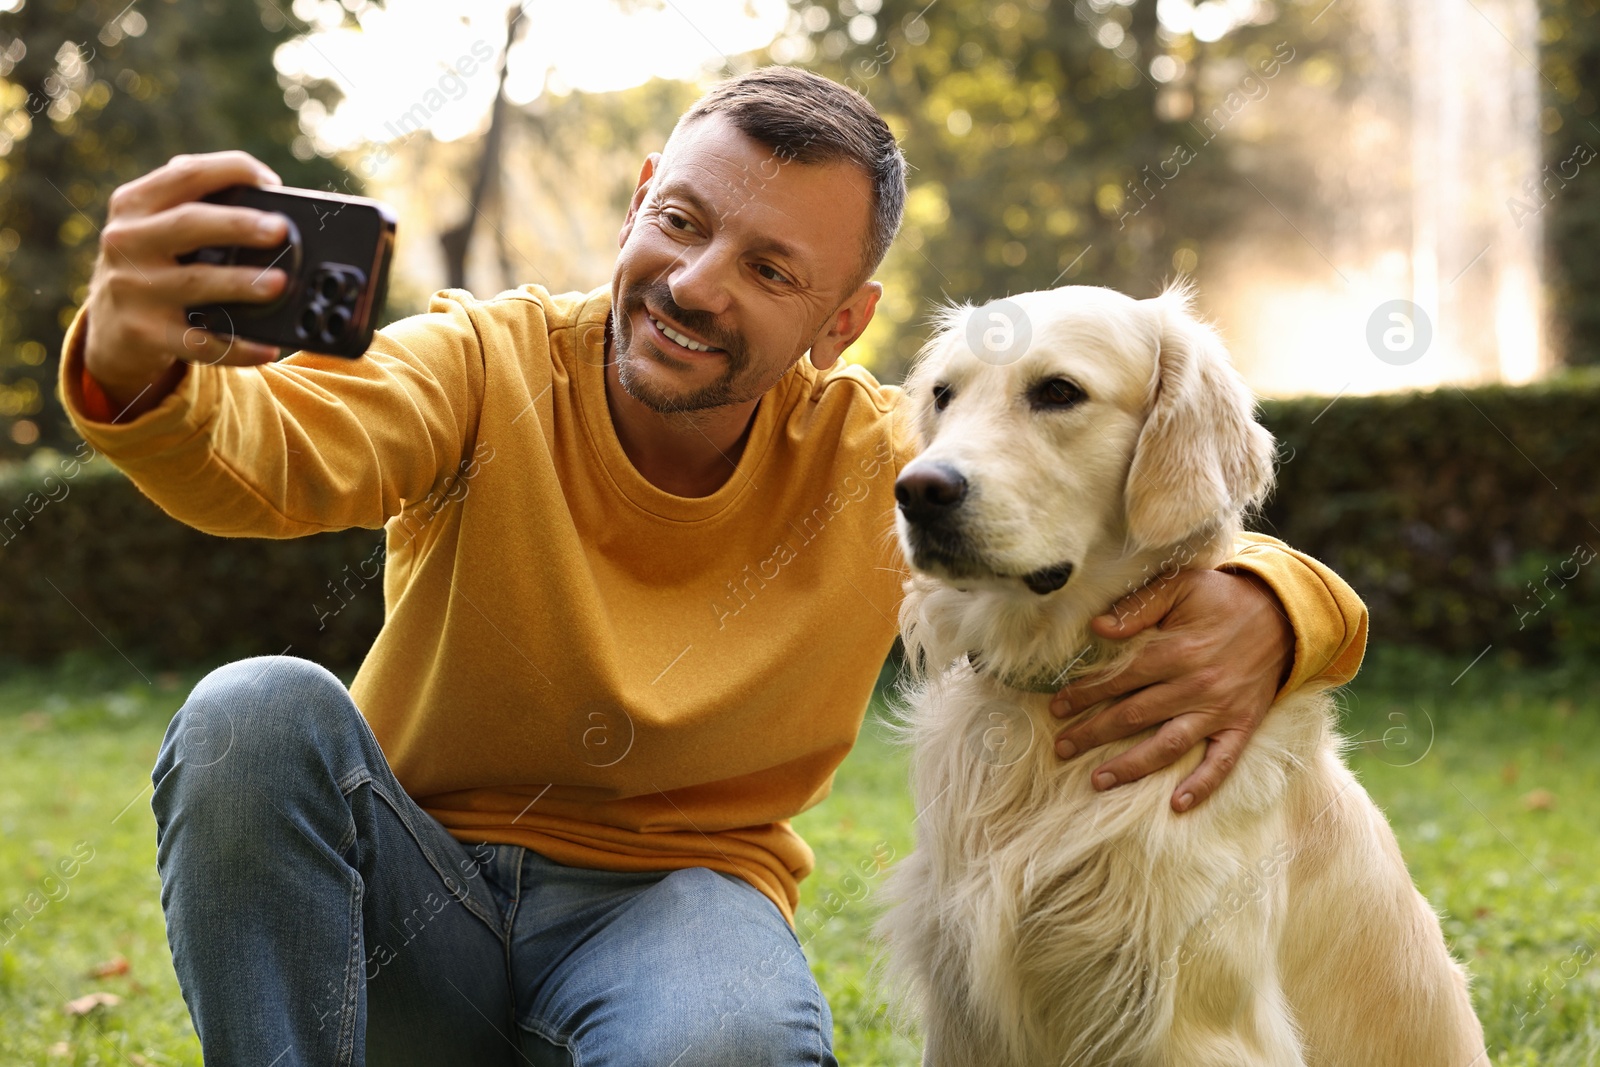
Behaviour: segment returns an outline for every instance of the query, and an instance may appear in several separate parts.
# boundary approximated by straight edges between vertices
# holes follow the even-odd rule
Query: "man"
[[[532,284],[480,302],[461,290],[435,293],[428,312],[388,326],[359,361],[277,352],[183,329],[186,303],[274,296],[282,274],[174,262],[202,244],[275,244],[283,230],[269,215],[195,202],[222,185],[278,179],[242,152],[181,158],[115,191],[88,300],[65,342],[62,388],[82,432],[173,516],[219,535],[278,536],[387,525],[386,623],[350,689],[306,661],[274,656],[230,665],[206,677],[174,719],[153,774],[164,909],[179,978],[209,1063],[439,1063],[676,1064],[831,1063],[831,1016],[790,925],[812,854],[787,821],[825,797],[891,645],[903,566],[890,538],[895,474],[910,456],[900,392],[837,360],[869,323],[881,289],[870,278],[898,227],[905,165],[887,127],[861,96],[816,76],[777,66],[722,83],[694,107],[641,170],[610,289],[555,296]],[[1364,642],[1365,611],[1335,575],[1267,539],[1255,539],[1225,568],[1158,586],[1108,636],[1156,624],[1185,631],[1114,684],[1066,691],[1061,710],[1132,693],[1062,742],[1088,747],[1165,721],[1155,738],[1106,765],[1114,781],[1140,776],[1204,742],[1209,757],[1173,798],[1180,811],[1214,790],[1280,686],[1353,675]]]

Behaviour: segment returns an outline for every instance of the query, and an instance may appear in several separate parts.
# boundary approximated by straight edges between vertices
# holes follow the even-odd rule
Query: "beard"
[[[662,279],[649,284],[623,287],[612,311],[612,330],[619,383],[630,396],[661,414],[695,412],[756,399],[737,388],[737,382],[749,363],[748,351],[741,337],[720,329],[711,313],[681,308],[673,299],[669,285]],[[687,369],[689,364],[660,350],[647,339],[633,337],[632,326],[635,312],[649,313],[650,306],[723,352],[724,369],[714,380],[684,393],[671,393],[661,389],[642,368],[647,362],[674,369]]]

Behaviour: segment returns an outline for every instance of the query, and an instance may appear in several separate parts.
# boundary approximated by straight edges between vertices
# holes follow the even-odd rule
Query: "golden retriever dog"
[[[1049,694],[1088,670],[1113,671],[1159,629],[1122,642],[1101,642],[1088,623],[1126,594],[1181,567],[1210,568],[1228,557],[1243,515],[1272,485],[1272,437],[1254,421],[1254,402],[1214,331],[1194,318],[1184,289],[1141,301],[1102,288],[1068,287],[948,312],[905,383],[923,450],[900,474],[896,531],[912,571],[899,619],[909,667],[902,712],[912,753],[917,845],[884,886],[890,905],[880,923],[889,980],[922,1028],[929,1067],[1480,1067],[1488,1061],[1461,967],[1449,956],[1436,915],[1414,887],[1387,821],[1343,762],[1331,696],[1304,688],[1276,702],[1218,792],[1186,814],[1174,813],[1168,797],[1203,756],[1201,745],[1167,769],[1102,793],[1090,787],[1091,770],[1155,731],[1060,760]]]

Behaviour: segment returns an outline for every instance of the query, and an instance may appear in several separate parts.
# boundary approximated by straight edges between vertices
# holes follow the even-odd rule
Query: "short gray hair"
[[[870,277],[883,260],[899,228],[906,198],[906,163],[892,132],[872,104],[857,91],[810,72],[790,66],[777,65],[762,67],[719,83],[678,121],[681,127],[711,113],[724,115],[742,133],[769,148],[783,162],[810,164],[844,161],[856,166],[870,178],[873,192],[872,221],[864,250],[862,271],[852,289]]]

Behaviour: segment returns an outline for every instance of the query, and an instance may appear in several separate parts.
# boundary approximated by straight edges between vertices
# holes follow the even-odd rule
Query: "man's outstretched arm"
[[[1065,757],[1159,725],[1157,733],[1094,771],[1095,788],[1110,788],[1167,767],[1202,741],[1207,745],[1204,761],[1173,791],[1173,809],[1184,812],[1210,796],[1232,770],[1249,739],[1276,698],[1311,681],[1330,686],[1347,683],[1358,670],[1366,644],[1367,611],[1356,593],[1328,567],[1269,536],[1243,533],[1232,558],[1215,571],[1186,571],[1133,593],[1094,621],[1094,631],[1106,638],[1124,638],[1158,625],[1169,639],[1149,644],[1126,670],[1110,681],[1098,683],[1091,677],[1068,686],[1052,700],[1052,711],[1062,717],[1109,699],[1114,701],[1091,718],[1058,734],[1057,751]]]
[[[284,220],[272,213],[205,203],[199,197],[230,184],[276,181],[276,174],[241,151],[176,158],[113,193],[88,296],[69,328],[63,348],[60,388],[66,410],[87,442],[129,475],[144,492],[181,521],[215,534],[284,537],[354,526],[376,527],[437,489],[462,463],[483,391],[483,361],[476,327],[465,305],[438,293],[428,312],[379,330],[367,355],[355,360],[301,353],[273,364],[278,349],[216,335],[189,325],[186,306],[208,300],[265,299],[286,284],[283,271],[179,262],[178,255],[209,244],[268,244],[280,239]]]

